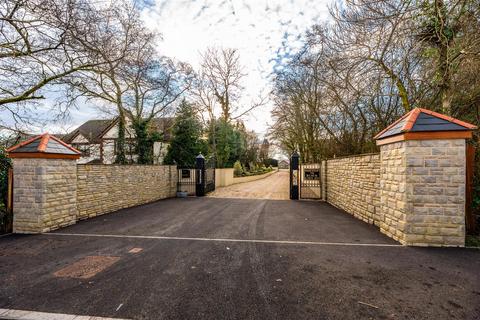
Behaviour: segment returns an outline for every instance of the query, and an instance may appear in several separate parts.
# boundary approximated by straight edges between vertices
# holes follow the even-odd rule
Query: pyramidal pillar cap
[[[81,155],[81,152],[52,135],[48,133],[44,133],[16,145],[6,150],[10,158],[32,158],[55,159],[79,159]]]
[[[374,138],[376,141],[377,145],[381,145],[408,140],[427,140],[450,139],[468,139],[472,137],[473,130],[477,129],[477,126],[433,111],[421,108],[416,108],[407,113],[379,133]]]

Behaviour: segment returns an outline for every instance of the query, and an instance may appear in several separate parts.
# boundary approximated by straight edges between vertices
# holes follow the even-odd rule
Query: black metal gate
[[[196,158],[196,163],[195,168],[178,168],[177,192],[186,192],[190,196],[203,196],[215,190],[215,163],[214,159],[205,160],[204,156],[200,154]]]
[[[300,193],[299,197],[302,199],[322,199],[321,178],[321,163],[312,163],[310,164],[301,164],[300,167],[299,177],[300,179],[299,187]]]
[[[294,152],[291,157],[290,166],[290,199],[294,200],[303,199],[311,199],[322,200],[322,172],[321,163],[300,164],[300,157],[298,153]]]
[[[178,172],[177,191],[180,192],[185,192],[190,196],[194,196],[196,193],[196,173],[197,169],[193,168],[178,168]]]
[[[212,157],[206,162],[205,167],[205,193],[207,193],[211,192],[215,190],[215,161]]]

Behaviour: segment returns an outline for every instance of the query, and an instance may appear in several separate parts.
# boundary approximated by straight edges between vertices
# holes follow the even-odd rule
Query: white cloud
[[[159,0],[144,8],[142,16],[148,27],[161,33],[163,39],[158,42],[158,50],[163,54],[189,63],[196,68],[199,64],[199,53],[212,46],[238,48],[242,63],[248,75],[244,82],[246,93],[243,103],[247,104],[261,93],[269,92],[270,86],[269,77],[276,63],[282,60],[283,56],[293,52],[300,47],[299,36],[313,24],[328,18],[328,0],[284,0],[280,1],[256,0],[235,1],[231,0],[206,0],[202,1],[174,0]],[[265,133],[270,116],[270,105],[257,110],[245,119],[247,127],[261,133]]]

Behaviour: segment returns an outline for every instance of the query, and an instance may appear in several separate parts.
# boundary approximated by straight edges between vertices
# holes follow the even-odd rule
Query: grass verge
[[[480,249],[480,235],[468,235],[466,236],[465,245],[467,247],[479,247]]]

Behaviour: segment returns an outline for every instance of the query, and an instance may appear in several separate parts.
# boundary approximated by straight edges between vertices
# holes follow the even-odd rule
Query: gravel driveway
[[[209,194],[210,197],[225,198],[257,199],[284,200],[289,200],[289,172],[281,170],[276,173],[265,178],[254,181],[232,185],[227,187],[222,187],[218,188],[213,192]]]

